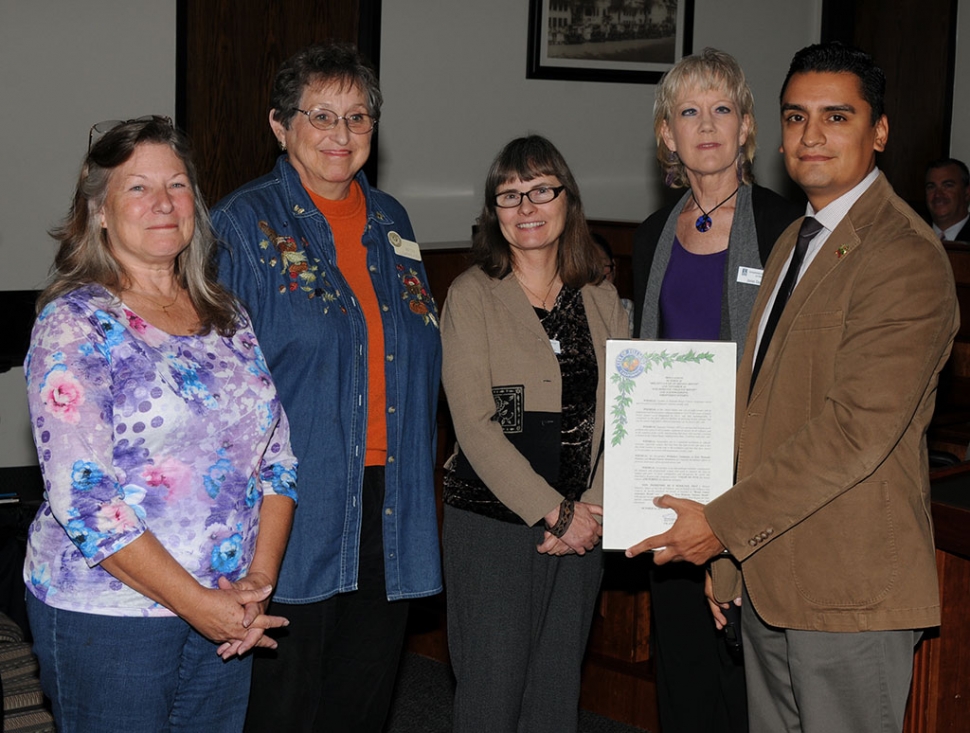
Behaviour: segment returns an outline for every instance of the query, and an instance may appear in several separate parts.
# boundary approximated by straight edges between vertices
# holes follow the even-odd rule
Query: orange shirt
[[[368,353],[368,418],[365,449],[365,466],[382,466],[386,463],[387,443],[384,336],[380,308],[367,265],[367,251],[361,241],[366,225],[366,201],[359,185],[354,181],[347,197],[342,200],[331,200],[320,197],[307,189],[311,199],[327,220],[332,230],[337,257],[337,266],[349,285],[362,310],[366,322]]]

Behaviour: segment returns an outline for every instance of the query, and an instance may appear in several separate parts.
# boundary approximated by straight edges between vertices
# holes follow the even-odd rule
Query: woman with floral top
[[[88,149],[69,216],[53,234],[60,242],[51,283],[42,294],[25,369],[33,431],[46,487],[45,499],[30,529],[25,571],[29,617],[44,686],[60,731],[120,730],[235,731],[242,729],[250,683],[252,646],[276,646],[264,631],[288,621],[263,613],[276,580],[295,505],[296,461],[290,449],[288,424],[245,311],[212,277],[212,235],[185,137],[161,116],[94,126],[92,135],[105,133]]]

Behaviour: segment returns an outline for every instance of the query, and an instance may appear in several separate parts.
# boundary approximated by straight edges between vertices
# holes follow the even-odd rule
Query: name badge
[[[559,355],[561,352],[561,346],[559,341],[555,339],[550,339],[550,344],[555,354]]]
[[[758,286],[761,284],[763,274],[763,270],[742,266],[738,270],[737,282],[747,284]]]
[[[402,238],[395,230],[388,233],[388,239],[394,248],[396,253],[411,260],[421,261],[421,253],[418,243]]]

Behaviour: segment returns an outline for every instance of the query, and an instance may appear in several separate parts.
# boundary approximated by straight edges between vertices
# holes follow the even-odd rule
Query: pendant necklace
[[[543,311],[548,309],[546,306],[546,301],[551,293],[558,275],[558,271],[551,281],[544,297],[539,296],[537,293],[527,286],[523,280],[517,277],[516,278],[525,289],[537,299],[541,301]]]
[[[706,211],[702,208],[694,195],[693,189],[691,192],[691,196],[695,204],[702,213],[695,221],[695,227],[698,232],[704,233],[710,230],[712,226],[712,221],[710,215],[724,204],[733,198],[737,194],[739,187],[727,197],[710,210]]]

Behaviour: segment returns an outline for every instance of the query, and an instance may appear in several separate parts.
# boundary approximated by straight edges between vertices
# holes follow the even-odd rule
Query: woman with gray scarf
[[[654,114],[658,156],[668,187],[687,189],[678,202],[651,215],[637,230],[634,242],[634,334],[647,339],[730,340],[737,343],[739,361],[764,262],[780,233],[804,211],[771,191],[754,184],[752,166],[756,146],[753,95],[735,58],[709,47],[696,56],[685,57],[666,74],[657,89]],[[717,629],[704,595],[704,569],[680,564],[650,569],[654,653],[656,657],[659,712],[663,729],[679,733],[747,730],[744,673],[740,660],[731,654],[718,632],[724,621],[716,612]]]

